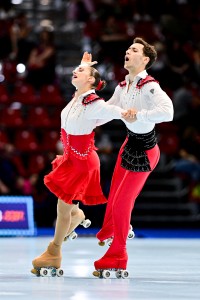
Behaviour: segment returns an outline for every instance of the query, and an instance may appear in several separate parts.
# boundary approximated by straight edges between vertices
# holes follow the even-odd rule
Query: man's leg
[[[113,237],[114,233],[113,221],[112,218],[113,200],[115,196],[115,194],[120,185],[121,181],[123,178],[123,173],[118,171],[120,167],[121,160],[121,156],[122,148],[124,147],[125,141],[119,152],[114,171],[113,173],[111,185],[108,200],[108,204],[107,202],[106,209],[103,224],[101,230],[97,233],[96,237],[101,241],[105,240],[111,237]]]
[[[119,167],[118,172],[120,177],[123,178],[115,194],[113,202],[113,209],[112,213],[114,228],[114,238],[112,243],[110,247],[107,251],[105,255],[99,260],[95,262],[95,268],[99,269],[102,268],[121,268],[125,269],[126,267],[128,257],[126,250],[126,243],[129,227],[131,216],[132,209],[134,205],[135,201],[137,197],[141,191],[147,179],[151,172],[133,172],[125,170],[121,167]],[[157,146],[148,152],[148,157],[151,165],[151,169],[154,169],[159,159],[159,150]]]

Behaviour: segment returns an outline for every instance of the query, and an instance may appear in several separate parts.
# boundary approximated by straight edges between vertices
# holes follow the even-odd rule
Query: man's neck
[[[145,70],[143,69],[140,69],[136,70],[130,70],[129,73],[129,82],[132,83],[135,79],[135,77],[141,72]]]

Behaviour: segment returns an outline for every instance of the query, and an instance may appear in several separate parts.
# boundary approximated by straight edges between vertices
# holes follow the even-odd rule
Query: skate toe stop
[[[93,270],[93,276],[98,277],[100,276],[100,273],[99,272],[95,270],[94,272]]]
[[[38,273],[37,269],[33,268],[32,270],[31,268],[31,273],[35,275],[38,275]]]
[[[105,246],[105,242],[104,241],[100,241],[98,242],[99,246]]]

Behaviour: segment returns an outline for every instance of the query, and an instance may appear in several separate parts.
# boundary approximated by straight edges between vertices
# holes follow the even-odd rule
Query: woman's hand
[[[81,65],[85,64],[89,66],[93,66],[93,65],[97,64],[97,61],[93,61],[92,63],[92,54],[88,53],[89,52],[84,52],[81,62]]]
[[[136,121],[137,120],[136,113],[137,115],[137,110],[133,108],[132,109],[128,109],[127,111],[122,113],[123,120],[124,118],[127,122],[132,123]]]

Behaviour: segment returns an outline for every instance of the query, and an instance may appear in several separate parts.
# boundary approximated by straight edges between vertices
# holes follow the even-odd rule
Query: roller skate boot
[[[64,272],[61,268],[60,269],[62,256],[61,255],[61,246],[55,245],[54,242],[50,242],[49,246],[48,246],[46,251],[42,254],[34,259],[32,262],[33,268],[31,271],[34,275],[46,277],[63,276]]]
[[[83,220],[83,218],[80,218],[78,222],[77,221],[75,225],[74,226],[73,221],[72,219],[72,223],[68,232],[70,233],[66,235],[64,239],[64,241],[77,239],[78,235],[75,231],[74,229],[80,225],[84,227],[84,228],[88,228],[91,224],[91,221],[89,219],[85,219],[85,216]]]
[[[100,259],[96,261],[95,260],[94,267],[95,265],[95,270],[93,273],[94,276],[100,278],[108,278],[110,277],[112,272],[114,272],[117,279],[118,278],[127,278],[129,277],[129,273],[126,269],[127,263],[128,258],[126,252],[124,255],[120,256],[113,256],[115,255],[109,256],[110,255],[105,255]]]

